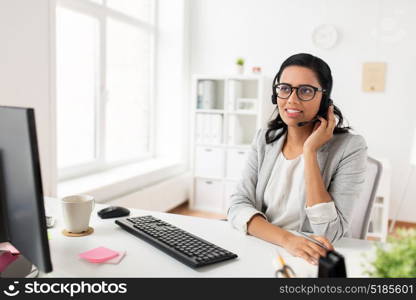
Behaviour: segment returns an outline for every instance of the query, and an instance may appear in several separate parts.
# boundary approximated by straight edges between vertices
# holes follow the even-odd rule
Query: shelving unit
[[[190,200],[190,204],[193,209],[203,210],[225,214],[229,199],[238,181],[244,167],[251,142],[258,128],[264,127],[270,118],[274,108],[270,100],[271,80],[259,75],[243,76],[217,76],[193,75],[191,122],[191,157],[193,177]]]
[[[388,232],[388,220],[389,212],[390,196],[391,174],[391,169],[389,161],[387,159],[379,158],[374,158],[381,162],[383,168],[374,204],[373,205],[367,238],[379,240],[385,242],[387,238]]]

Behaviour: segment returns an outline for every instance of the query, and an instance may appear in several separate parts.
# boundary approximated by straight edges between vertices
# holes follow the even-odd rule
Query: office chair
[[[378,161],[368,156],[367,163],[367,167],[365,179],[365,183],[364,188],[354,208],[352,217],[351,222],[351,237],[359,239],[366,239],[367,234],[371,216],[371,214],[377,191],[382,171],[382,164]]]

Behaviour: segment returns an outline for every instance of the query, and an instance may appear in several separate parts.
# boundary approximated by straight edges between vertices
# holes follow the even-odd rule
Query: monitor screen
[[[0,238],[4,241],[8,241],[21,252],[24,257],[44,272],[50,272],[52,269],[45,216],[40,165],[37,141],[34,110],[27,108],[0,107],[0,197],[2,208]]]

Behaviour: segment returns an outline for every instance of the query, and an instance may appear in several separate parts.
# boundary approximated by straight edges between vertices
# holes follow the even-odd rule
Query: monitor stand
[[[6,267],[6,269],[1,272],[0,273],[0,278],[34,278],[38,276],[39,272],[39,271],[36,266],[35,266],[22,255],[18,255],[17,259],[15,260]]]

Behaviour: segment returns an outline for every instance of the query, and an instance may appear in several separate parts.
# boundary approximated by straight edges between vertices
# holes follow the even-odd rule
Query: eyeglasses
[[[274,87],[277,97],[283,99],[288,99],[291,95],[294,89],[296,89],[296,94],[300,100],[304,101],[308,101],[312,100],[315,96],[316,92],[320,92],[325,93],[326,91],[325,89],[319,88],[309,85],[300,85],[297,87],[293,87],[289,84],[284,83],[280,83],[274,86]]]

